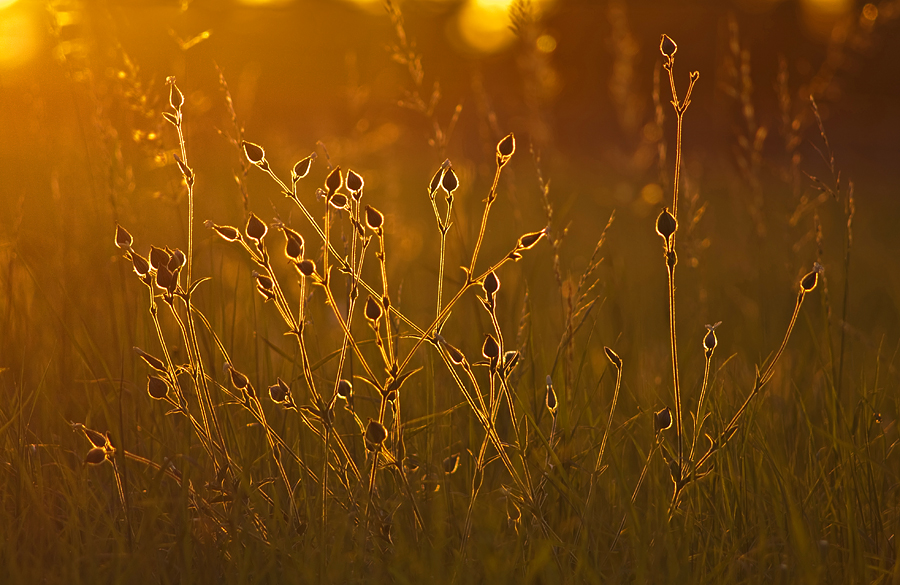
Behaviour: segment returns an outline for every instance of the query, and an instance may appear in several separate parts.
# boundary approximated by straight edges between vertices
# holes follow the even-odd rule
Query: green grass
[[[872,212],[856,217],[855,185],[846,179],[816,100],[781,103],[807,142],[789,140],[777,157],[740,134],[735,165],[699,172],[700,160],[719,161],[691,129],[711,115],[700,89],[713,75],[686,74],[691,40],[683,39],[678,57],[664,37],[648,123],[658,129],[654,157],[634,183],[648,187],[621,205],[584,169],[530,134],[525,123],[507,133],[502,109],[484,116],[489,140],[466,123],[465,108],[416,106],[397,128],[426,128],[431,144],[427,156],[401,156],[423,149],[422,133],[400,138],[413,146],[366,155],[352,146],[377,136],[337,136],[308,159],[288,140],[265,141],[245,130],[227,73],[153,80],[118,53],[122,75],[96,80],[103,57],[64,63],[79,129],[59,132],[56,162],[28,143],[34,159],[12,166],[22,191],[3,191],[3,210],[15,219],[0,232],[0,454],[0,572],[9,583],[591,582],[897,583],[898,476],[894,352],[897,334],[888,320],[863,331],[853,326],[881,314],[861,300],[889,286],[861,269],[887,254],[866,234]],[[411,92],[431,91],[399,10],[392,6],[384,39],[408,71]],[[544,25],[523,3],[513,12],[528,77],[548,65],[530,44]],[[51,177],[54,206],[43,209],[28,195],[42,175]],[[733,124],[757,133],[753,111],[743,107]],[[753,103],[752,87],[739,78],[734,103]]]

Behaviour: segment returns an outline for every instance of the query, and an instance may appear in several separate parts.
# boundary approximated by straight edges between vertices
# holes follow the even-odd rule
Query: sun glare
[[[10,69],[18,67],[28,62],[34,55],[38,47],[37,37],[38,33],[34,15],[23,10],[3,10],[0,14],[0,69]],[[16,0],[0,0],[4,7],[10,7]]]

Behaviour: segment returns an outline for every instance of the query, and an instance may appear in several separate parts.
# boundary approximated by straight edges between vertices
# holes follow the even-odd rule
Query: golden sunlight
[[[508,46],[514,40],[514,34],[510,29],[509,8],[513,0],[469,0],[458,15],[458,27],[461,38],[468,46],[476,51],[484,53],[494,53]]]
[[[4,10],[0,15],[0,69],[10,69],[20,66],[28,62],[34,55],[38,47],[38,27],[34,14],[21,10]],[[0,0],[7,7],[12,5],[15,0]]]

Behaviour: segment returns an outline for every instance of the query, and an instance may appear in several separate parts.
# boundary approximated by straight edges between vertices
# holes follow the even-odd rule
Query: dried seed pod
[[[499,279],[494,271],[491,271],[485,278],[482,284],[484,290],[488,297],[492,297],[498,291],[500,287],[500,283]]]
[[[376,232],[376,233],[380,231],[384,222],[384,217],[382,213],[373,207],[367,205],[365,211],[366,222],[369,228]]]
[[[546,379],[546,395],[545,404],[551,415],[555,417],[558,409],[558,402],[556,394],[552,384],[552,379],[549,374]]]
[[[664,207],[657,219],[656,226],[656,232],[668,243],[671,235],[675,233],[677,229],[677,222],[674,216],[669,211],[667,207]]]
[[[167,371],[164,363],[160,360],[137,347],[133,347],[133,350],[152,368],[164,373]]]
[[[664,34],[661,37],[660,47],[660,51],[663,56],[670,60],[674,57],[674,55],[677,51],[677,45],[668,35]]]
[[[450,196],[459,186],[459,180],[451,165],[446,170],[443,175],[441,182],[442,187]]]
[[[465,357],[463,353],[455,347],[447,343],[445,346],[447,350],[449,356],[452,362],[458,365],[460,365],[465,361]]]
[[[492,361],[498,359],[500,355],[500,348],[498,343],[492,335],[488,334],[485,338],[482,349],[482,353],[484,357]]]
[[[341,379],[338,384],[337,389],[337,396],[342,399],[348,401],[352,400],[353,394],[353,388],[351,382],[345,379]]]
[[[107,456],[107,451],[102,447],[94,447],[87,452],[85,459],[85,464],[94,465],[100,465],[106,460]]]
[[[119,225],[117,223],[116,227],[115,244],[118,248],[130,250],[133,242],[133,239],[130,233]]]
[[[502,369],[505,370],[507,374],[513,370],[517,364],[520,356],[518,351],[512,350],[504,353],[502,361]]]
[[[348,170],[345,183],[347,187],[347,189],[354,193],[357,193],[363,189],[364,183],[363,178],[358,174],[352,170]]]
[[[343,182],[340,171],[340,166],[336,166],[329,174],[326,178],[325,183],[326,190],[329,197],[335,193],[341,186]]]
[[[655,431],[658,432],[669,429],[672,425],[672,416],[669,407],[664,408],[655,414]]]
[[[268,389],[271,400],[276,403],[281,404],[286,402],[289,395],[289,386],[278,377],[276,383],[268,387]]]
[[[303,238],[300,234],[289,228],[283,227],[286,238],[285,256],[295,261],[299,261],[303,254],[305,244]]]
[[[150,270],[150,265],[148,261],[144,258],[138,254],[132,251],[131,254],[131,258],[134,270],[139,276],[146,276]]]
[[[258,286],[263,289],[271,292],[274,288],[274,281],[269,277],[265,275],[256,273],[254,271],[254,275],[256,278]]]
[[[434,175],[430,183],[429,188],[429,195],[433,198],[437,190],[440,186],[442,181],[445,170],[443,164]]]
[[[811,292],[817,286],[819,273],[823,270],[822,266],[817,262],[816,262],[812,271],[805,275],[800,282],[801,290],[805,293]]]
[[[604,351],[606,355],[609,360],[617,369],[617,370],[621,370],[622,366],[622,360],[611,348],[604,346]]]
[[[387,431],[381,423],[370,418],[365,433],[365,439],[367,448],[374,451],[381,446],[387,437]]]
[[[167,266],[170,259],[169,254],[164,250],[155,246],[151,246],[149,257],[150,266],[154,269]]]
[[[460,459],[459,453],[455,453],[445,458],[442,462],[442,468],[445,475],[450,475],[454,473],[458,470]]]
[[[515,151],[515,139],[513,133],[510,133],[499,142],[497,146],[497,154],[498,160],[502,160],[504,165]]]
[[[180,111],[184,103],[184,97],[182,93],[176,85],[173,78],[169,78],[171,79],[170,88],[170,94],[169,99],[171,107],[176,111]]]
[[[348,200],[346,196],[340,193],[335,193],[337,194],[332,195],[329,201],[330,204],[337,209],[345,209],[347,206]]]
[[[309,277],[315,274],[316,270],[315,263],[309,259],[305,259],[298,264],[298,269],[304,276]]]
[[[207,226],[213,229],[221,237],[227,241],[232,242],[240,239],[240,232],[236,228],[229,226],[219,226],[208,222]]]
[[[517,244],[517,250],[526,250],[531,248],[546,234],[546,230],[542,230],[540,231],[526,234],[520,237]]]
[[[185,266],[186,262],[186,255],[179,249],[175,249],[170,256],[170,260],[167,266],[173,273],[179,270]]]
[[[148,393],[153,399],[160,400],[164,399],[168,392],[168,385],[166,381],[156,376],[150,375],[148,378],[148,388],[147,386]]]
[[[244,389],[248,388],[250,384],[247,376],[233,368],[229,366],[229,370],[230,374],[231,382],[234,387],[238,389]]]
[[[267,233],[267,225],[251,212],[245,229],[248,237],[259,243]]]
[[[677,253],[673,250],[671,250],[666,253],[666,264],[669,269],[673,269],[677,264]]]
[[[262,147],[254,143],[247,141],[242,141],[242,145],[245,155],[250,162],[256,165],[261,165],[265,160],[265,152]]]
[[[315,152],[311,155],[306,157],[295,164],[292,170],[292,182],[295,183],[307,175],[315,158]]]
[[[157,267],[156,278],[156,285],[161,289],[170,292],[174,289],[176,282],[174,275],[165,265]]]
[[[373,322],[377,322],[382,316],[383,312],[381,304],[370,295],[367,299],[365,307],[365,315],[367,319]]]
[[[707,358],[711,357],[712,354],[717,345],[717,339],[715,334],[715,330],[722,322],[720,321],[713,325],[706,324],[705,326],[708,331],[703,340],[703,345],[705,352]]]
[[[79,426],[94,447],[105,447],[108,441],[105,435],[97,431],[88,428],[82,425]]]

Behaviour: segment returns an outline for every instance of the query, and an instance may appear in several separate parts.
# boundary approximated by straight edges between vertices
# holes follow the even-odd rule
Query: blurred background
[[[253,297],[249,262],[201,227],[204,219],[242,227],[248,212],[294,224],[294,212],[272,181],[244,162],[233,141],[241,136],[263,146],[275,171],[286,180],[293,163],[314,151],[319,158],[300,189],[311,203],[331,164],[354,169],[366,179],[366,200],[387,214],[389,275],[406,313],[424,325],[433,311],[438,241],[426,185],[447,157],[462,179],[448,252],[448,279],[459,284],[458,266],[470,253],[493,172],[495,144],[513,131],[519,147],[504,176],[486,239],[483,263],[505,253],[520,234],[549,226],[553,246],[543,245],[504,275],[505,316],[513,337],[521,313],[530,311],[534,330],[558,341],[564,330],[565,306],[612,211],[617,215],[602,251],[587,363],[595,377],[606,368],[601,344],[613,346],[633,368],[625,376],[633,392],[656,404],[668,401],[665,272],[653,221],[663,205],[671,205],[675,118],[658,47],[662,32],[678,42],[674,80],[682,96],[692,70],[701,74],[684,121],[684,189],[679,210],[679,316],[692,384],[703,363],[699,347],[705,324],[722,320],[719,346],[749,369],[777,347],[793,305],[797,279],[818,259],[825,267],[830,296],[801,323],[806,343],[825,343],[822,332],[842,327],[828,306],[839,307],[847,278],[844,259],[850,181],[855,203],[847,321],[849,376],[862,377],[880,352],[891,356],[898,343],[898,232],[900,168],[900,1],[758,0],[651,2],[547,0],[398,0],[388,9],[381,0],[1,1],[0,6],[0,377],[5,389],[50,387],[65,418],[83,418],[85,388],[119,377],[141,384],[130,346],[153,343],[143,312],[147,299],[112,243],[116,221],[133,233],[139,252],[154,245],[186,248],[186,199],[174,158],[178,138],[160,114],[168,108],[166,78],[173,75],[186,97],[185,124],[188,158],[197,175],[196,276],[212,275],[219,283],[199,301],[226,332],[251,340],[254,328],[231,321],[234,304]],[[556,341],[533,353],[535,379],[542,380],[553,359]],[[480,342],[459,320],[447,332],[473,353]],[[817,102],[830,145],[822,141],[809,98]],[[838,194],[821,193],[811,175]]]

